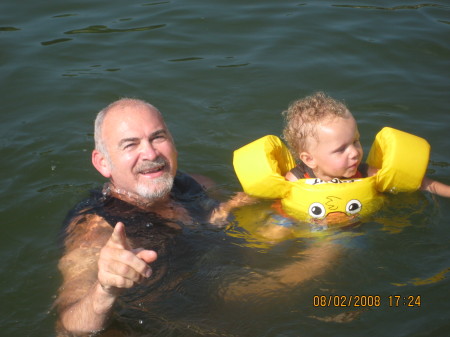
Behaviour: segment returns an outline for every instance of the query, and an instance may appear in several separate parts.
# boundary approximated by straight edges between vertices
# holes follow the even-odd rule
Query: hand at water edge
[[[156,261],[157,257],[156,251],[146,250],[142,248],[132,249],[127,240],[124,223],[118,222],[115,227],[113,232],[109,240],[101,250],[98,263],[98,281],[104,291],[112,295],[117,296],[123,289],[130,288],[139,283],[146,278],[151,276],[152,270],[148,264]]]

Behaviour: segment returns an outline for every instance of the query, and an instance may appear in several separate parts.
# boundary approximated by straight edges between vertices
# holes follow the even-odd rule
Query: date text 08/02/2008
[[[379,307],[385,305],[392,307],[421,307],[421,295],[391,295],[387,296],[373,295],[313,295],[313,306],[316,307]]]

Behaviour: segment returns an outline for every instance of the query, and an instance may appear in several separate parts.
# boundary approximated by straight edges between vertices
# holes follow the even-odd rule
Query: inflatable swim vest
[[[271,199],[280,199],[283,211],[289,216],[302,221],[311,222],[327,221],[331,223],[341,222],[371,214],[382,206],[383,200],[383,192],[395,193],[416,191],[421,185],[428,164],[430,147],[427,141],[419,137],[393,128],[385,127],[377,134],[368,156],[367,163],[372,167],[378,168],[377,173],[371,177],[352,179],[334,179],[328,183],[316,178],[300,179],[294,182],[288,181],[283,176],[297,164],[285,144],[277,137],[273,135],[267,135],[234,151],[233,165],[237,176],[245,192],[252,196]]]

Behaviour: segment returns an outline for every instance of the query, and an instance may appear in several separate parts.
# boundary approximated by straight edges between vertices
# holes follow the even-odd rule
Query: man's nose
[[[153,160],[154,160],[159,156],[159,152],[158,151],[151,142],[143,142],[141,149],[141,153],[142,159]]]

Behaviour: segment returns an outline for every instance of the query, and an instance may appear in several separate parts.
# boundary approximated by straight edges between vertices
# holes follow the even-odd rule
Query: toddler
[[[299,164],[285,175],[286,180],[295,181],[302,178],[317,178],[327,181],[337,178],[345,179],[367,177],[376,174],[377,169],[361,163],[363,155],[363,151],[360,141],[360,136],[356,122],[352,114],[343,103],[335,100],[321,92],[312,95],[291,104],[283,114],[285,118],[285,126],[283,135]],[[450,186],[424,177],[422,182],[421,189],[445,197],[450,197]]]

